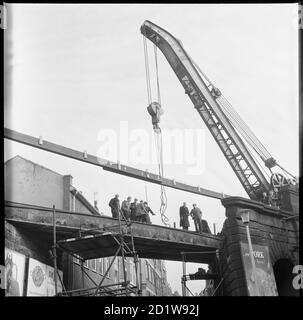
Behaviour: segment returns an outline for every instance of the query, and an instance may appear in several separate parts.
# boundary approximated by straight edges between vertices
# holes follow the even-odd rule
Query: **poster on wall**
[[[27,296],[54,296],[55,294],[54,268],[42,263],[37,260],[30,258],[29,260],[28,279]],[[57,284],[58,292],[62,292],[62,288],[59,278]],[[62,271],[58,270],[62,280],[63,279],[63,275]]]
[[[270,260],[269,251],[268,246],[257,245],[253,245],[253,254],[255,262],[256,270],[256,274],[254,278],[252,267],[252,264],[248,244],[241,242],[241,252],[245,275],[248,291],[250,296],[254,296],[258,295],[263,296],[276,296],[278,295],[275,278]]]
[[[55,269],[52,267],[47,265],[46,267],[47,281],[47,290],[46,295],[49,296],[54,296],[55,294]],[[61,282],[59,278],[60,277],[63,282],[63,272],[59,270],[58,269],[59,277],[57,274],[57,293],[62,292],[62,287]]]
[[[23,255],[15,251],[5,248],[5,279],[6,285],[5,296],[23,296],[24,281],[25,271],[25,263],[26,259],[25,255]]]

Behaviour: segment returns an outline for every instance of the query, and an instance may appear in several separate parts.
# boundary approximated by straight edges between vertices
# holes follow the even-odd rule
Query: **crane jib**
[[[255,200],[259,199],[263,191],[270,191],[270,185],[252,156],[241,138],[216,100],[219,94],[213,87],[206,83],[197,70],[179,40],[178,40],[165,30],[149,21],[145,21],[141,27],[141,32],[144,36],[155,44],[161,51],[174,71],[197,111],[208,128],[239,180],[251,199]]]

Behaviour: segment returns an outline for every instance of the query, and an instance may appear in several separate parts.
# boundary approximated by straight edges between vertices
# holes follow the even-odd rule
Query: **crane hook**
[[[160,121],[160,116],[163,115],[164,111],[160,104],[157,102],[152,102],[147,108],[148,113],[151,115],[152,119],[153,128],[156,132],[159,131],[160,131],[159,123]]]

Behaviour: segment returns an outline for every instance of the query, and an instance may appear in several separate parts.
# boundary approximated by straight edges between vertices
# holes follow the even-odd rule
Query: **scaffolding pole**
[[[54,268],[54,272],[55,290],[55,295],[59,294],[58,293],[57,280],[57,252],[56,247],[57,249],[56,232],[56,218],[55,205],[53,205],[53,254]]]
[[[56,226],[56,209],[54,204],[53,206],[52,212],[53,214],[53,241],[52,250],[50,250],[51,254],[51,258],[53,259],[54,271],[54,275],[55,291],[55,295],[58,295],[58,277],[62,287],[63,292],[64,291],[66,291],[65,287],[58,270],[57,263],[57,245]]]
[[[132,293],[136,295],[142,294],[140,289],[139,291],[138,266],[138,256],[135,248],[134,239],[131,226],[131,221],[125,218],[122,211],[118,214],[118,237],[111,231],[110,233],[118,246],[118,247],[107,269],[98,284],[94,281],[84,269],[83,264],[83,259],[80,257],[83,282],[84,280],[84,274],[91,280],[94,285],[92,288],[84,288],[84,281],[83,283],[83,289],[72,290],[68,291],[65,290],[65,295],[91,296],[92,295],[96,296],[99,295],[123,295],[123,293],[127,296]],[[115,260],[120,253],[122,259],[123,275],[124,281],[117,284],[105,285],[103,284]],[[125,262],[126,254],[133,255],[135,268],[136,286],[131,286],[129,281],[127,279],[127,275]],[[80,225],[79,234],[79,239],[81,239],[83,234],[87,234],[91,232],[95,232],[99,230],[105,232],[113,226],[105,227],[101,229],[96,229],[82,230]],[[124,237],[125,233],[131,235],[131,248],[125,241]],[[69,253],[72,257],[76,255],[66,248],[60,247],[60,243],[55,246]],[[54,244],[56,240],[55,236],[56,234],[56,230],[54,226]],[[120,285],[120,288],[111,289],[111,287]]]
[[[182,264],[183,274],[181,278],[182,292],[182,296],[187,296],[187,291],[188,291],[193,295],[191,291],[189,289],[186,284],[186,281],[191,280],[196,280],[198,279],[188,279],[188,277],[186,273],[186,254],[192,254],[196,255],[207,254],[216,254],[216,261],[217,261],[219,253],[219,250],[215,250],[217,251],[206,251],[202,252],[196,251],[190,252],[181,252],[182,258]],[[220,285],[223,280],[221,278]],[[204,279],[200,279],[198,280],[203,280]],[[219,273],[220,275],[220,271],[219,269]]]
[[[187,296],[186,284],[185,283],[186,279],[185,281],[186,273],[186,267],[185,254],[182,254],[182,264],[183,274],[181,284],[182,282],[182,296]]]
[[[115,254],[108,268],[102,278],[95,292],[95,295],[97,295],[99,290],[101,287],[106,277],[110,270],[110,269],[114,262],[117,256],[121,249],[120,245],[118,248],[118,249]]]
[[[126,284],[127,278],[127,274],[125,266],[125,246],[124,237],[124,233],[122,229],[121,220],[121,216],[122,214],[125,220],[126,220],[121,210],[119,213],[118,211],[119,229],[119,233],[121,244],[121,249],[122,263],[123,271],[124,281]],[[125,288],[126,292],[126,296],[128,296],[128,289],[127,284]]]

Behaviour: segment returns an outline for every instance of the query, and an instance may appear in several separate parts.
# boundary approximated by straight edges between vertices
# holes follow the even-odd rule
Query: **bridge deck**
[[[182,252],[187,252],[186,257],[186,262],[209,263],[214,259],[215,249],[219,249],[220,241],[219,237],[209,234],[199,234],[194,232],[154,225],[150,225],[136,222],[131,225],[136,250],[140,258],[144,258],[168,260],[182,261]],[[104,216],[96,216],[84,214],[61,210],[56,210],[56,224],[57,236],[60,244],[64,246],[63,240],[71,238],[78,238],[80,230],[95,236],[86,239],[69,241],[68,246],[66,241],[65,249],[72,251],[86,259],[108,256],[112,256],[119,247],[112,236],[101,236],[99,231],[111,229],[113,233],[118,231],[118,220]],[[29,229],[33,232],[42,233],[51,237],[53,230],[53,214],[51,208],[46,208],[5,202],[5,217],[7,221],[19,227]],[[130,236],[126,236],[126,241],[130,241]],[[196,252],[204,252],[203,254],[196,254]]]

